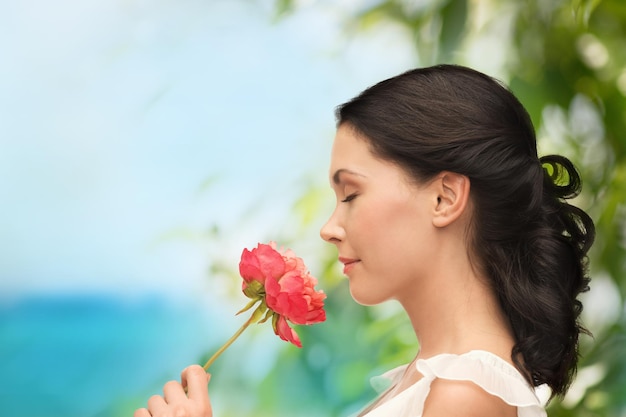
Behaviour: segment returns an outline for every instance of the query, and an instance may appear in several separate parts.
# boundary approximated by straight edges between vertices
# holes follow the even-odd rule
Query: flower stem
[[[267,308],[262,302],[244,324],[226,341],[224,345],[219,348],[203,366],[205,372],[221,354],[237,339],[250,324],[257,322],[266,310]]]

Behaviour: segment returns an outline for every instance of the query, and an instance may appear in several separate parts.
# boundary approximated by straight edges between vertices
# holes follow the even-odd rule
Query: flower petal
[[[302,344],[297,334],[288,324],[284,316],[279,315],[276,323],[275,332],[281,339],[290,342],[298,347],[302,347]]]
[[[239,268],[240,274],[245,282],[257,281],[263,284],[268,276],[278,278],[284,274],[285,270],[285,262],[281,254],[274,249],[270,245],[258,243],[258,246],[250,251],[245,248],[242,253]]]

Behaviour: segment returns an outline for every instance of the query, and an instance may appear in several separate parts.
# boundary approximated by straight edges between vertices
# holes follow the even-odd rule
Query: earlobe
[[[441,172],[433,184],[437,193],[437,203],[434,210],[433,225],[437,227],[446,227],[458,219],[465,211],[469,199],[470,185],[470,181],[467,176],[450,172]]]

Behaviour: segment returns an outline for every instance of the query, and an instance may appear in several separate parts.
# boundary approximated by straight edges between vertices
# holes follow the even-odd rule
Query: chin
[[[351,285],[350,286],[350,293],[354,301],[359,304],[365,306],[371,306],[379,304],[387,300],[386,299],[382,299],[379,294],[373,294],[372,291],[360,292]]]

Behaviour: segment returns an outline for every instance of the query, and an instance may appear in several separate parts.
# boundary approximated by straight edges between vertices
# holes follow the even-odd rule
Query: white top
[[[500,398],[509,405],[517,406],[517,417],[547,417],[546,411],[534,390],[516,368],[493,353],[480,350],[474,350],[461,355],[451,354],[442,354],[426,359],[418,359],[415,364],[417,370],[424,376],[420,380],[395,396],[377,406],[364,416],[369,417],[421,417],[425,401],[429,393],[431,384],[436,378],[460,381],[470,381],[477,385],[487,392]],[[376,388],[384,385],[391,386],[399,381],[408,365],[403,365],[372,379],[372,385]]]

